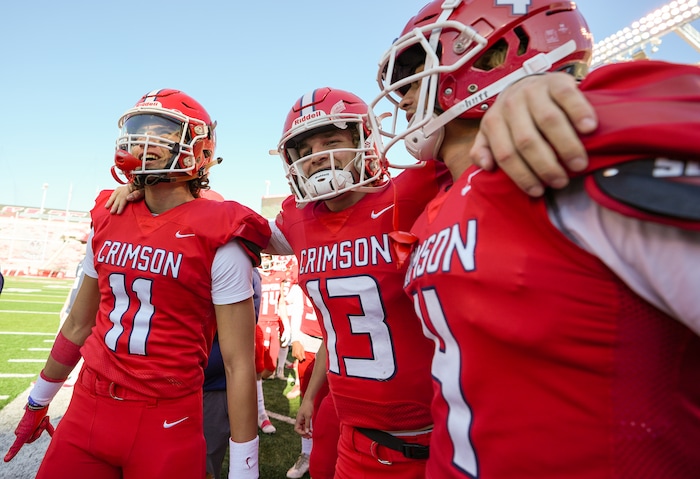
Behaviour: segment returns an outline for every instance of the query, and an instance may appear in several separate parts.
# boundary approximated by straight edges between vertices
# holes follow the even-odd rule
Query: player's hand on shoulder
[[[15,434],[16,438],[4,458],[5,463],[11,461],[25,444],[32,443],[40,437],[45,429],[51,437],[53,436],[54,428],[48,415],[48,406],[38,407],[26,404],[24,414],[15,430]]]
[[[110,214],[121,214],[126,206],[128,202],[140,201],[143,197],[144,193],[142,189],[134,189],[133,185],[130,182],[129,184],[120,186],[114,190],[108,199],[105,205],[105,208],[110,209]]]
[[[565,165],[574,172],[586,168],[588,158],[584,147],[577,135],[577,131],[582,134],[589,133],[597,127],[597,119],[594,110],[578,87],[575,79],[569,74],[560,72],[531,76],[516,82],[501,93],[491,108],[482,118],[480,129],[471,152],[473,162],[485,169],[502,168],[519,187],[532,196],[538,196],[544,193],[543,185],[559,188],[568,185],[568,176],[557,157],[557,153]]]

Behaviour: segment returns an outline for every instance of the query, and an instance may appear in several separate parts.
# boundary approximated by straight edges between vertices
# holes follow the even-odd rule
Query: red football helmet
[[[328,199],[351,190],[373,191],[384,186],[388,178],[370,138],[367,120],[367,104],[354,94],[341,90],[324,87],[312,91],[301,97],[293,106],[284,123],[283,135],[278,145],[278,152],[282,159],[286,175],[298,206],[302,206],[309,202]],[[332,129],[343,130],[354,127],[358,135],[356,148],[343,148],[333,149],[300,157],[298,146],[300,142],[312,135]],[[355,153],[355,158],[343,170],[335,169],[335,161],[330,161],[330,169],[314,173],[308,178],[304,173],[304,163],[316,159],[322,155],[334,155],[340,153]]]
[[[148,178],[146,182],[169,181],[187,181],[205,175],[213,160],[215,147],[215,126],[206,110],[196,101],[181,91],[169,89],[162,89],[149,92],[121,117],[118,124],[121,130],[121,134],[116,143],[115,166],[124,173],[129,181],[139,177]],[[166,166],[160,169],[147,169],[149,146],[153,152],[156,148],[169,150],[172,155]],[[120,181],[114,171],[113,176]]]
[[[428,4],[408,22],[401,35],[384,55],[380,63],[378,80],[381,93],[370,105],[373,110],[379,101],[386,99],[393,103],[396,115],[401,100],[412,84],[421,81],[417,104],[421,106],[400,134],[395,123],[390,130],[382,130],[381,117],[370,110],[369,115],[375,142],[383,154],[402,138],[409,152],[420,161],[435,159],[442,140],[444,125],[455,118],[480,118],[506,86],[529,74],[553,70],[564,70],[578,76],[585,76],[592,54],[592,36],[584,19],[573,2],[550,0],[437,0]],[[389,138],[386,145],[382,145],[381,136]],[[415,72],[423,64],[423,71]]]

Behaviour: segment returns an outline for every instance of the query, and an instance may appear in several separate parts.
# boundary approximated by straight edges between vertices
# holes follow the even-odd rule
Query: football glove
[[[40,437],[45,429],[51,437],[54,433],[54,426],[50,423],[49,416],[47,416],[48,410],[48,406],[33,406],[28,403],[25,407],[25,412],[15,431],[16,439],[8,451],[4,458],[5,463],[11,461],[22,447],[25,444],[31,443]]]

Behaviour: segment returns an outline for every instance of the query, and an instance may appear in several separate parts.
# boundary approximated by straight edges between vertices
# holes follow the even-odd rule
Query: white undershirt
[[[293,255],[294,253],[291,246],[284,235],[276,224],[275,219],[270,219],[269,224],[272,234],[268,245],[264,251],[269,254],[282,255]]]
[[[555,193],[555,198],[560,214],[558,220],[550,210],[550,218],[559,229],[567,232],[579,246],[598,257],[634,291],[656,307],[680,321],[700,335],[700,299],[694,295],[700,293],[700,232],[694,232],[628,217],[603,207],[592,200],[583,188],[583,179],[573,181],[570,187]]]

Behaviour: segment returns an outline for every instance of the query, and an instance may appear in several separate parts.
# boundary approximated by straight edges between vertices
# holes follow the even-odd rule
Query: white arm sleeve
[[[269,224],[272,234],[268,246],[264,250],[266,253],[278,255],[293,255],[294,253],[291,246],[276,224],[274,219],[270,219]]]
[[[94,252],[92,248],[92,241],[94,232],[91,228],[86,245],[86,254],[83,260],[83,264],[82,269],[85,275],[95,279],[98,277],[94,264]]]
[[[217,250],[212,266],[212,298],[215,305],[231,304],[239,302],[253,296],[252,271],[253,266],[250,259],[238,241],[232,240]]]
[[[301,340],[301,326],[304,310],[304,298],[302,289],[297,283],[291,286],[285,298],[287,305],[287,312],[290,322],[291,335],[290,340],[292,342]]]
[[[591,199],[585,191],[581,180],[576,180],[568,189],[554,193],[559,212],[558,218],[550,211],[554,224],[570,236],[582,248],[597,256],[635,292],[661,310],[679,320],[700,335],[700,302],[695,296],[700,290],[700,233],[640,220],[622,215],[599,205]]]

